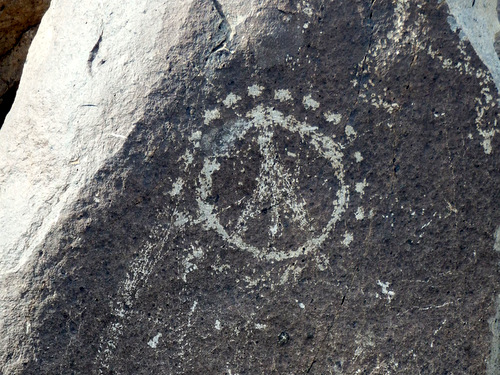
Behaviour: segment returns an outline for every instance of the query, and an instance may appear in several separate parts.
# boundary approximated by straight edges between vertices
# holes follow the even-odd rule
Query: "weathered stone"
[[[13,1],[1,0],[0,3],[0,128],[11,105],[15,95],[29,47],[42,17],[50,4],[50,0],[31,0]]]
[[[500,247],[498,93],[493,74],[468,31],[474,27],[461,21],[460,5],[436,1],[188,1],[141,0],[132,8],[114,0],[89,2],[83,11],[81,4],[63,0],[52,4],[33,43],[15,104],[0,135],[0,226],[3,230],[0,263],[0,369],[5,374],[201,374],[307,373],[312,374],[497,374],[499,367],[499,252]]]

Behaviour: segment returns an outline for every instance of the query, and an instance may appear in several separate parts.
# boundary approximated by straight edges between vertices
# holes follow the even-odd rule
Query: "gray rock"
[[[499,182],[498,94],[492,74],[467,38],[460,38],[460,17],[454,32],[447,22],[451,14],[446,3],[422,1],[141,1],[132,8],[114,0],[86,5],[65,1],[52,3],[32,44],[16,101],[0,134],[0,364],[4,374],[219,374],[301,373],[318,374],[464,374],[495,373],[499,367],[497,299],[500,285],[498,264]]]

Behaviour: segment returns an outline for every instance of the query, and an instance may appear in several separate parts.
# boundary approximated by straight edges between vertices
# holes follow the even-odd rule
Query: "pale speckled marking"
[[[495,134],[499,131],[496,127],[496,119],[494,124],[486,124],[483,118],[485,111],[497,106],[498,104],[494,101],[487,85],[493,82],[493,78],[488,71],[480,68],[474,68],[470,63],[471,58],[467,54],[463,39],[457,44],[464,61],[455,63],[450,60],[443,57],[439,51],[435,50],[429,45],[427,52],[432,58],[442,62],[442,67],[447,70],[454,70],[462,74],[474,77],[483,81],[479,84],[484,87],[481,90],[482,96],[475,99],[476,103],[475,109],[476,113],[476,117],[475,122],[477,131],[483,138],[482,144],[485,154],[492,154],[491,140]],[[473,139],[472,133],[469,136],[469,139]]]
[[[315,258],[317,267],[320,271],[324,271],[328,269],[329,265],[329,257],[326,255],[322,253],[318,253]]]
[[[362,155],[359,151],[356,151],[354,154],[354,156],[356,160],[356,162],[360,163],[360,162],[364,160],[363,156]]]
[[[304,107],[308,110],[315,110],[319,108],[320,105],[321,104],[312,98],[312,94],[309,94],[305,96],[304,95],[303,102]]]
[[[382,74],[390,70],[392,65],[399,62],[401,50],[410,44],[412,47],[412,55],[417,56],[419,52],[425,48],[421,41],[423,36],[427,33],[428,29],[424,15],[420,14],[410,23],[410,9],[411,1],[407,0],[399,0],[393,1],[394,7],[394,13],[392,17],[392,26],[385,35],[383,34],[374,41],[364,57],[358,64],[358,78],[351,81],[354,87],[360,85],[359,75],[373,73],[377,75]],[[387,88],[384,88],[383,94],[372,93],[369,97],[367,93],[371,87],[376,87],[375,83],[370,80],[366,83],[363,83],[360,88],[358,97],[359,103],[368,103],[376,108],[386,110],[390,115],[400,109],[399,104],[388,99]]]
[[[158,346],[159,340],[162,336],[162,333],[158,333],[158,334],[154,336],[151,340],[149,340],[147,344],[152,348],[154,349]]]
[[[365,216],[364,209],[363,207],[358,207],[356,212],[355,215],[356,219],[359,220],[363,220]]]
[[[500,131],[497,129],[493,129],[489,130],[489,131],[478,128],[478,130],[479,134],[483,137],[483,141],[481,143],[483,147],[485,154],[489,154],[488,155],[492,153],[492,147],[491,142],[494,135]]]
[[[173,223],[175,227],[182,227],[186,224],[190,222],[190,218],[183,212],[178,212],[176,209],[173,216],[175,219]]]
[[[344,240],[342,242],[343,245],[347,247],[349,247],[352,242],[354,238],[352,233],[348,232],[345,232],[344,236]]]
[[[192,142],[198,141],[201,140],[202,134],[202,132],[198,130],[198,131],[193,132],[189,138],[188,139]]]
[[[310,4],[307,2],[303,2],[302,5],[302,12],[308,16],[308,17],[312,17],[313,15],[313,11]]]
[[[345,128],[345,134],[349,137],[356,137],[357,133],[351,125],[347,125]]]
[[[138,256],[130,265],[125,279],[118,288],[118,296],[112,304],[112,309],[115,320],[104,331],[99,338],[98,349],[95,362],[101,365],[97,373],[104,374],[109,368],[109,362],[114,351],[123,332],[124,322],[130,319],[130,317],[136,296],[136,292],[142,285],[146,285],[153,269],[162,256],[162,252],[155,250],[164,246],[169,239],[169,225],[157,224],[152,229],[148,240],[143,248],[139,250]],[[160,212],[157,217],[160,218],[166,213]]]
[[[355,191],[361,195],[362,197],[364,194],[364,189],[368,186],[368,182],[367,184],[366,179],[364,179],[363,182],[356,183],[355,187]]]
[[[286,284],[290,279],[291,276],[295,282],[299,277],[305,267],[305,265],[301,266],[301,265],[297,263],[298,264],[292,264],[287,266],[285,270],[282,274],[280,278],[279,284],[282,285]],[[321,258],[321,254],[317,256]]]
[[[192,261],[203,258],[204,254],[203,250],[200,248],[196,248],[192,246],[193,250],[191,254],[190,254],[182,260],[182,264],[184,267],[184,271],[181,277],[184,282],[187,282],[187,276],[189,273],[194,271],[198,269],[198,266]]]
[[[377,280],[377,285],[381,287],[382,289],[382,294],[386,296],[389,302],[391,302],[395,295],[395,292],[389,289],[390,284],[387,282],[383,282],[379,280]]]
[[[206,110],[204,114],[204,123],[205,125],[209,125],[211,121],[220,118],[220,113],[219,109],[216,108],[212,110]]]
[[[398,103],[390,103],[384,100],[381,96],[376,96],[378,97],[373,97],[370,102],[372,106],[373,106],[378,109],[380,108],[384,109],[390,114],[399,109],[400,107]]]
[[[183,179],[179,177],[174,183],[173,182],[172,188],[169,194],[172,196],[176,196],[180,194],[183,188],[184,183]]]
[[[329,112],[324,113],[325,120],[336,125],[340,123],[342,119],[342,115],[338,113],[332,112],[331,111]]]
[[[495,36],[500,30],[500,25],[496,9],[497,5],[497,1],[487,0],[476,0],[474,6],[471,6],[471,2],[467,0],[447,0],[448,6],[452,15],[448,19],[451,28],[454,29],[460,28],[460,36],[462,40],[466,37],[482,61],[487,67],[491,76],[495,82],[498,91],[500,87],[500,62],[494,46]]]
[[[187,326],[190,327],[192,326],[192,322],[191,321],[192,317],[196,310],[198,303],[198,301],[194,301],[192,306],[191,307],[191,308],[187,315],[188,315],[188,319]]]
[[[288,101],[293,99],[289,90],[287,89],[277,89],[279,90],[275,90],[274,98],[282,102]]]
[[[233,106],[239,101],[242,99],[241,97],[232,93],[231,93],[227,95],[227,96],[223,101],[224,106],[227,108],[229,108]]]
[[[248,95],[252,97],[257,97],[261,95],[263,90],[264,90],[264,87],[256,84],[252,85],[247,88],[248,92]]]

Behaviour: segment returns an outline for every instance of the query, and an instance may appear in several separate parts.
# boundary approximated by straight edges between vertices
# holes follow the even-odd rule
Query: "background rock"
[[[15,104],[0,135],[0,225],[3,229],[0,266],[0,361],[6,374],[72,373],[115,374],[187,373],[438,374],[496,373],[498,369],[498,268],[499,184],[497,88],[491,74],[460,29],[450,29],[448,5],[437,1],[176,1],[142,1],[132,8],[118,1],[90,2],[85,8],[68,1],[53,2],[32,45]]]
[[[50,1],[46,0],[30,0],[14,1],[2,0],[0,3],[0,128],[13,102],[29,47],[42,17],[49,6]]]

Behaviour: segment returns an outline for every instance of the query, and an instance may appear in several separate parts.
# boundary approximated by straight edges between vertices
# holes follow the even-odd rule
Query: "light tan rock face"
[[[83,12],[79,1],[53,1],[40,26],[29,54],[15,102],[1,130],[0,154],[0,273],[0,363],[6,363],[0,372],[9,373],[20,366],[25,359],[21,351],[8,355],[8,343],[28,331],[25,312],[18,316],[20,292],[32,282],[24,279],[23,267],[56,224],[64,209],[74,204],[80,191],[91,181],[104,162],[120,150],[128,135],[147,114],[145,97],[161,82],[168,79],[171,62],[166,59],[171,49],[179,45],[185,32],[182,28],[192,1],[136,1],[133,7],[124,7],[121,0],[105,1],[96,0],[88,2]]]
[[[6,102],[12,97],[4,97],[11,89],[10,96],[13,96],[19,82],[30,44],[35,34],[42,17],[50,5],[50,0],[2,0],[0,3],[0,119],[2,123],[3,121]],[[10,102],[6,107],[10,107]]]

